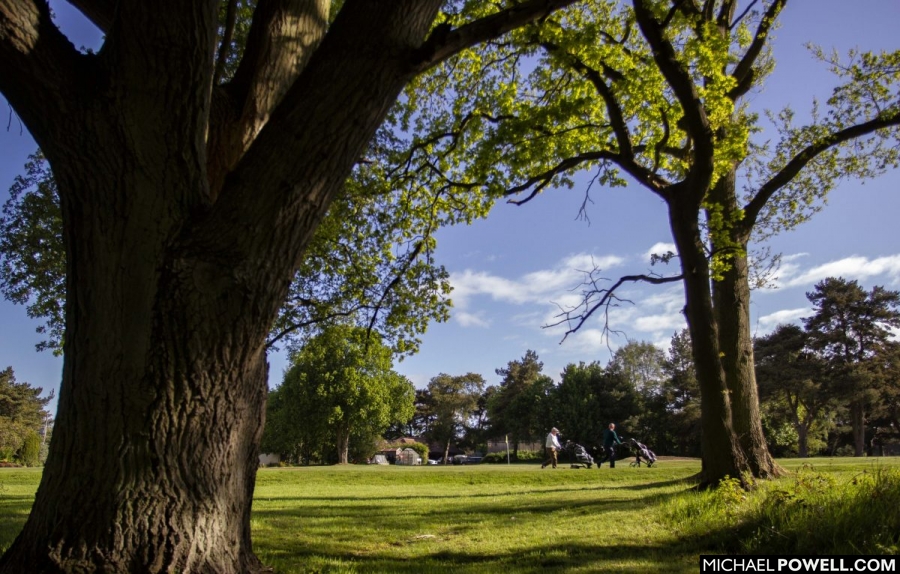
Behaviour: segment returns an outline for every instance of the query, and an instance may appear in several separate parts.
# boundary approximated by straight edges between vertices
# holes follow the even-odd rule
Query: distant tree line
[[[0,371],[0,462],[13,463],[28,466],[36,466],[42,463],[46,456],[46,446],[48,442],[51,422],[50,415],[44,408],[52,399],[52,395],[41,398],[42,391],[41,387],[33,387],[26,382],[17,382],[12,366]]]
[[[489,441],[508,441],[512,459],[518,457],[521,446],[541,441],[551,427],[560,428],[564,439],[590,447],[599,446],[607,423],[616,422],[621,436],[638,438],[659,454],[698,457],[701,449],[700,394],[687,330],[674,334],[666,351],[646,341],[631,341],[617,349],[607,364],[582,362],[566,365],[557,383],[543,371],[543,364],[534,350],[496,370],[501,383],[488,386],[480,373],[438,374],[423,389],[413,390],[411,383],[390,370],[389,351],[376,341],[366,346],[366,329],[326,330],[298,354],[281,387],[272,392],[264,446],[305,462],[347,462],[340,453],[348,447],[357,461],[374,454],[380,440],[414,435],[448,455],[451,447],[485,453]],[[867,292],[854,281],[828,277],[807,294],[814,309],[799,325],[783,325],[754,341],[764,430],[770,450],[778,456],[806,456],[818,454],[879,454],[882,443],[898,438],[900,411],[900,346],[891,333],[900,326],[900,293],[876,287]],[[348,428],[341,416],[356,420],[347,439],[339,438]],[[329,359],[329,364],[309,362],[312,354]],[[357,363],[340,362],[355,349]],[[377,354],[379,367],[363,366]]]
[[[772,452],[779,455],[796,453],[802,457],[812,454],[879,454],[884,442],[897,438],[900,430],[900,345],[893,334],[900,326],[900,293],[877,286],[866,292],[856,281],[827,277],[806,295],[814,307],[812,316],[803,319],[803,325],[781,325],[768,335],[755,341],[757,373],[767,434]]]

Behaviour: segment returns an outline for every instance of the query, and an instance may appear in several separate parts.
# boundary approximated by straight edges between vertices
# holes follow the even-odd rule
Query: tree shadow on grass
[[[0,555],[10,546],[24,526],[32,507],[34,500],[34,496],[18,496],[0,495]]]
[[[635,484],[631,484],[620,486],[619,488],[638,491],[665,488],[672,486],[680,485],[684,486],[686,490],[694,489],[698,483],[697,479],[693,477],[688,477],[661,481],[657,482],[650,482]]]
[[[509,572],[528,574],[567,572],[575,570],[591,572],[648,573],[659,572],[674,573],[698,571],[698,563],[694,557],[674,558],[668,546],[624,544],[609,545],[560,541],[559,543],[538,545],[485,554],[463,550],[441,550],[431,553],[411,555],[400,545],[392,555],[373,555],[350,554],[344,555],[305,553],[289,557],[261,556],[264,561],[275,567],[275,572],[284,574],[300,572],[387,572],[399,574],[417,574],[435,572],[451,572],[458,574]]]
[[[534,544],[534,532],[552,531],[560,518],[577,523],[584,517],[596,528],[599,516],[641,513],[670,497],[669,493],[644,494],[625,498],[611,498],[595,488],[582,500],[560,499],[545,491],[525,492],[513,499],[493,500],[471,497],[421,513],[415,500],[379,498],[362,501],[350,496],[341,503],[329,498],[324,505],[309,505],[309,499],[281,499],[269,502],[282,508],[255,508],[253,518],[260,527],[257,547],[264,562],[276,567],[276,572],[475,572],[562,572],[577,568],[588,571],[635,572],[663,572],[696,571],[698,565],[690,555],[673,556],[670,547],[616,540],[615,524],[610,524],[596,544],[586,543],[584,539]],[[516,524],[531,531],[531,540],[511,550],[507,541],[502,552],[464,551],[479,545],[472,541],[497,536],[508,528],[511,536],[515,536]],[[278,539],[278,532],[297,532],[296,537],[288,536]],[[679,559],[685,563],[674,568]],[[565,491],[586,489],[559,489]]]

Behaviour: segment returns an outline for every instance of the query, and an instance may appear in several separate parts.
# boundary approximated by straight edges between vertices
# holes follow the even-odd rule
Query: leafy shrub
[[[544,456],[543,452],[524,450],[519,450],[517,458],[511,451],[509,457],[509,462],[516,463],[542,461]],[[501,452],[489,453],[483,458],[482,463],[503,464],[507,464],[507,454],[505,450]]]
[[[38,466],[40,464],[41,442],[41,438],[37,433],[32,431],[26,437],[22,448],[20,457],[24,465],[30,467]]]

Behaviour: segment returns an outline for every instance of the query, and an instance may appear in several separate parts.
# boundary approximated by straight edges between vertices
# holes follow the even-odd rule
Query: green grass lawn
[[[403,573],[436,572],[697,572],[699,554],[729,551],[755,551],[740,546],[742,538],[763,540],[770,529],[786,539],[790,534],[786,526],[766,524],[764,510],[777,498],[779,509],[834,506],[830,501],[811,503],[812,495],[799,489],[807,483],[844,501],[853,498],[847,489],[861,488],[886,473],[893,477],[886,488],[900,491],[900,459],[847,459],[779,460],[793,474],[790,478],[766,483],[749,495],[727,489],[705,494],[692,491],[690,477],[700,469],[697,461],[662,461],[652,468],[630,468],[625,460],[614,469],[540,469],[538,465],[435,467],[360,466],[265,469],[259,471],[253,513],[254,549],[263,561],[280,573],[321,572],[380,572]],[[8,546],[25,521],[40,475],[38,470],[0,469],[0,549]],[[876,541],[884,551],[896,550],[895,528],[887,524],[888,534],[860,534]],[[853,521],[881,520],[866,509]],[[859,531],[859,523],[841,527]],[[832,553],[847,552],[846,548],[834,547]],[[865,502],[877,496],[865,491]],[[859,550],[872,552],[871,545]]]

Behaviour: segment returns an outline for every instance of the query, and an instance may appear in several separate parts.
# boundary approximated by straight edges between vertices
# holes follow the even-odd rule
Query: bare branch
[[[301,329],[315,325],[324,323],[340,317],[348,317],[357,313],[362,307],[356,306],[343,311],[337,311],[316,316],[306,321],[297,322],[290,325],[282,330],[274,336],[268,339],[265,346],[267,350],[273,348],[277,343],[291,334]]]
[[[634,162],[626,159],[620,155],[610,151],[602,150],[593,152],[588,152],[564,159],[555,166],[539,174],[533,176],[521,184],[505,191],[504,195],[508,196],[515,195],[534,187],[530,195],[524,199],[515,201],[511,200],[509,202],[518,205],[524,204],[538,195],[540,191],[549,185],[555,176],[592,161],[610,161],[634,177],[636,181],[644,185],[659,195],[664,196],[670,183]]]
[[[370,335],[383,305],[388,296],[391,292],[400,282],[413,263],[418,257],[425,245],[425,241],[418,241],[413,250],[409,255],[403,266],[397,273],[393,280],[388,284],[377,302],[372,309],[372,316],[367,327],[367,337]]]
[[[806,147],[797,154],[777,173],[764,184],[760,188],[752,199],[744,208],[745,214],[743,225],[753,226],[761,211],[770,198],[778,191],[790,183],[793,178],[810,162],[824,152],[842,143],[868,135],[878,130],[895,126],[900,126],[900,110],[839,131],[822,138]]]
[[[666,277],[654,275],[632,275],[620,277],[609,289],[598,286],[598,279],[593,276],[597,269],[587,273],[588,279],[581,285],[587,285],[592,288],[584,293],[584,300],[579,306],[561,313],[556,317],[562,317],[559,321],[543,326],[549,328],[564,324],[571,325],[575,323],[575,327],[570,327],[565,333],[560,343],[564,342],[569,335],[578,331],[584,324],[598,309],[603,308],[606,314],[606,319],[603,332],[609,332],[608,319],[609,307],[618,302],[631,302],[618,297],[616,291],[626,283],[643,282],[657,285],[677,282],[683,280],[683,275],[671,276]],[[600,294],[600,300],[590,305],[590,299]],[[585,310],[575,315],[574,312],[583,307]]]
[[[756,4],[757,4],[758,0],[752,0],[743,12],[736,18],[732,22],[729,27],[729,30],[733,30],[749,13]]]
[[[515,29],[548,16],[555,11],[575,3],[580,0],[527,0],[497,13],[477,20],[453,30],[443,26],[438,26],[424,44],[416,53],[413,59],[413,64],[417,73],[426,70],[442,62],[460,52],[475,45],[501,36]]]

